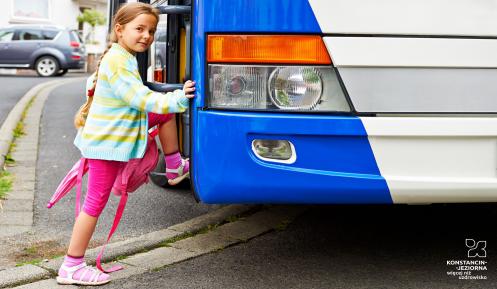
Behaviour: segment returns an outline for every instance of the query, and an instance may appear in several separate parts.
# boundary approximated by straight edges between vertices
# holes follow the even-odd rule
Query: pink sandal
[[[181,160],[181,164],[178,168],[174,169],[172,169],[166,168],[166,173],[173,173],[178,175],[176,177],[172,179],[168,179],[169,186],[170,185],[176,185],[182,181],[190,175],[189,171],[186,172],[186,173],[183,171],[187,162],[189,161],[188,157],[187,159],[183,159]]]
[[[91,266],[87,266],[85,262],[80,264],[72,267],[62,265],[59,270],[59,275],[56,279],[57,283],[63,285],[78,285],[93,286],[102,285],[110,282],[110,276],[102,272]],[[83,270],[81,274],[78,278],[73,278],[81,268]]]

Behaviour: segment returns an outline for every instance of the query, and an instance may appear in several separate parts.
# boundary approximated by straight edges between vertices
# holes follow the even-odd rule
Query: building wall
[[[64,26],[69,28],[76,29],[78,28],[78,23],[75,18],[80,14],[78,2],[70,0],[51,0],[52,4],[51,10],[52,14],[52,22],[55,24]],[[40,1],[36,0],[34,1]]]
[[[10,23],[13,7],[13,2],[10,0],[4,0],[3,3],[4,1],[3,5],[4,9],[0,9],[0,25],[3,26],[4,26]]]
[[[80,12],[80,7],[86,7],[99,10],[106,17],[108,17],[107,0],[0,0],[2,7],[0,10],[0,28],[9,24],[28,23],[48,24],[59,25],[73,29],[78,29],[78,23],[76,19]],[[105,49],[107,40],[107,25],[96,26],[95,33],[95,40],[100,43],[97,45],[88,45],[87,49],[89,53],[100,53]],[[30,7],[44,8],[44,1],[48,2],[48,17],[44,18],[22,17],[16,16],[16,14],[33,14],[44,9],[31,9],[34,11],[28,11]],[[90,30],[90,25],[84,24],[83,34],[86,35]],[[21,10],[25,7],[26,11]],[[13,4],[17,1],[17,5]],[[22,9],[14,9],[15,7]]]

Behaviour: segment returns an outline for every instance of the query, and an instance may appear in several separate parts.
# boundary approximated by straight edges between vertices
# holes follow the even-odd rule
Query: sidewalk
[[[8,193],[8,198],[3,203],[0,213],[0,226],[2,229],[0,232],[0,237],[12,236],[21,233],[29,231],[33,223],[33,204],[35,188],[36,165],[38,150],[39,127],[41,114],[45,101],[52,90],[57,87],[68,83],[80,80],[79,78],[56,80],[40,84],[32,88],[16,105],[7,118],[0,130],[0,139],[3,143],[0,147],[0,155],[7,155],[10,145],[14,138],[13,131],[21,119],[26,109],[26,116],[24,120],[24,135],[16,139],[15,146],[11,156],[15,160],[15,164],[7,167],[6,169],[14,178],[12,191]],[[4,158],[0,158],[0,169],[4,164]]]

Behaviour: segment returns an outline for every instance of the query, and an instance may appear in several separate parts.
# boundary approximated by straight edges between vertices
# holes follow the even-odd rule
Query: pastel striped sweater
[[[92,104],[87,117],[85,126],[79,129],[74,144],[78,147],[85,158],[121,161],[126,161],[130,159],[143,157],[147,143],[148,120],[147,111],[161,114],[184,112],[188,106],[188,100],[181,89],[171,93],[164,94],[151,91],[148,87],[144,86],[140,77],[136,58],[115,42],[102,59],[99,70],[97,83]],[[87,80],[87,89],[92,86],[94,75]]]

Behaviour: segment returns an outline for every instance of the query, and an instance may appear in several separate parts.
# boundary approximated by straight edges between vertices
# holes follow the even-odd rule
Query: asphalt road
[[[497,229],[497,205],[435,205],[431,206],[319,206],[313,207],[282,231],[272,232],[239,245],[164,268],[158,271],[141,274],[125,280],[117,280],[100,288],[146,289],[165,288],[228,288],[232,289],[251,288],[303,288],[344,288],[363,289],[390,288],[395,289],[414,288],[418,289],[493,288],[497,287]],[[487,262],[486,270],[470,270],[473,276],[479,275],[486,276],[488,280],[460,280],[455,276],[449,276],[447,272],[459,271],[455,265],[446,264],[458,260],[477,260]],[[465,243],[466,237],[487,242],[485,258],[468,258]]]
[[[54,90],[46,101],[41,122],[37,169],[35,201],[34,234],[38,240],[56,240],[60,246],[64,247],[70,237],[74,219],[75,189],[51,209],[46,209],[46,204],[60,181],[81,155],[72,143],[76,134],[73,124],[73,115],[85,99],[84,86],[85,81],[78,82],[61,86]],[[190,219],[220,207],[196,203],[189,190],[166,190],[149,183],[130,195],[126,209],[118,229],[113,238],[115,241],[161,229]],[[111,194],[110,200],[99,221],[94,237],[96,244],[101,243],[105,240],[114,218],[119,198]]]
[[[31,76],[22,76],[0,75],[0,85],[1,89],[0,100],[0,127],[7,117],[7,116],[11,110],[27,91],[37,84],[55,79],[53,78],[46,78]]]

